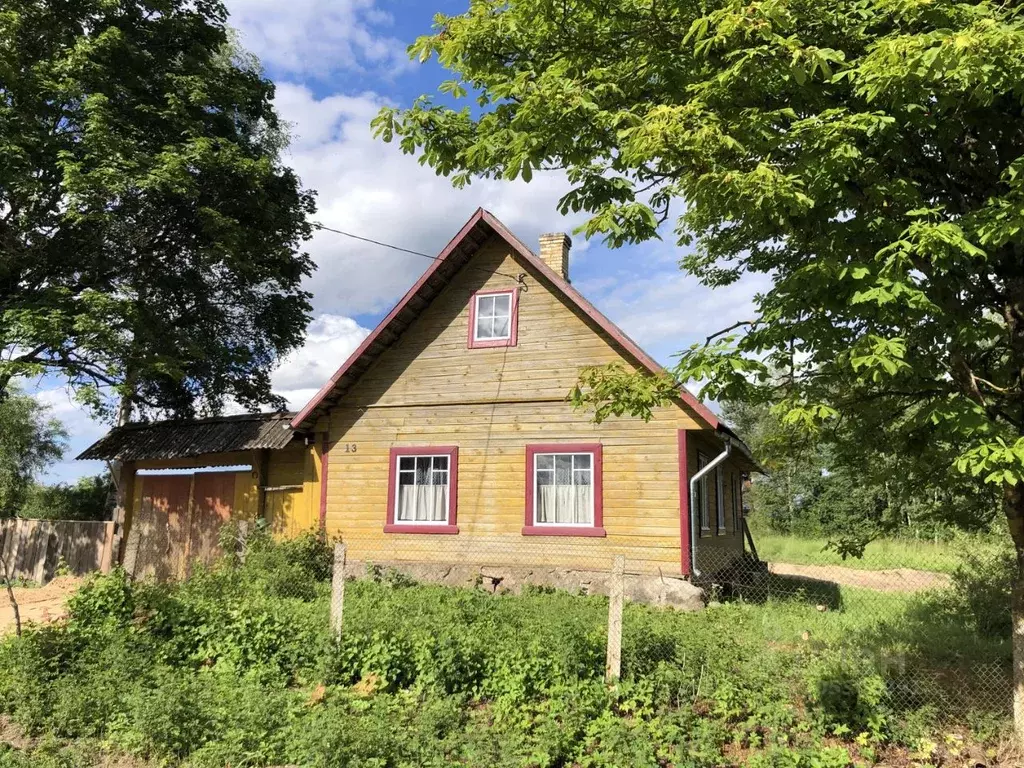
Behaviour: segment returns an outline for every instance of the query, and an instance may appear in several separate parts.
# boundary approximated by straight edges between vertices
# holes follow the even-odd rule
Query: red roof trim
[[[484,222],[511,245],[519,256],[569,299],[581,311],[652,374],[659,375],[665,370],[658,364],[620,329],[600,312],[573,287],[539,258],[495,217],[479,207],[459,232],[445,247],[434,262],[332,377],[300,412],[291,420],[291,426],[298,430],[302,425],[330,393],[336,384],[413,298],[426,281],[435,273],[477,224]],[[701,419],[715,430],[721,425],[718,417],[685,388],[680,387],[680,399],[696,412]]]
[[[693,526],[690,507],[689,472],[689,457],[687,435],[687,430],[679,428],[677,437],[678,447],[678,482],[680,506],[680,512],[679,517],[680,531],[681,572],[685,576],[690,576],[692,571],[691,554],[691,538]]]
[[[438,271],[445,261],[474,227],[482,220],[485,212],[482,208],[478,209],[417,281],[381,322],[375,328],[309,402],[290,422],[293,429],[298,429],[301,425],[331,392],[334,386],[363,354],[377,339],[396,316],[401,312],[433,274]]]

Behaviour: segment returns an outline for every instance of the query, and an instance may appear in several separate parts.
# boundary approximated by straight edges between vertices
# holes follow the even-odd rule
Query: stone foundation
[[[433,583],[456,587],[479,588],[492,593],[520,593],[524,586],[548,587],[575,593],[598,595],[609,595],[611,574],[607,572],[544,567],[519,567],[397,562],[375,562],[371,566],[382,571],[392,569],[418,582]],[[625,573],[624,578],[624,598],[629,601],[687,611],[702,610],[705,606],[705,594],[702,589],[679,577]],[[370,563],[349,560],[346,569],[349,578],[368,578]]]

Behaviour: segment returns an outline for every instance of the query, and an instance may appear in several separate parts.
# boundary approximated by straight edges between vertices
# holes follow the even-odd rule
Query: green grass
[[[119,572],[92,581],[71,601],[69,621],[0,642],[0,714],[49,741],[51,752],[106,755],[115,764],[119,752],[167,766],[370,765],[385,767],[660,766],[707,768],[867,765],[949,728],[988,741],[1008,713],[1008,643],[974,631],[943,594],[894,595],[776,576],[699,613],[682,613],[627,603],[623,621],[623,680],[614,687],[603,682],[608,600],[540,589],[514,595],[419,584],[385,571],[350,583],[345,591],[345,632],[340,644],[329,633],[330,551],[308,540],[252,550],[244,563],[198,572],[185,584],[162,587],[131,583]],[[0,767],[93,765],[89,761],[7,750],[0,746]]]
[[[874,541],[869,544],[861,558],[849,557],[845,559],[833,551],[826,549],[827,540],[760,532],[754,532],[754,540],[759,555],[764,561],[808,565],[834,565],[863,570],[877,570],[901,568],[947,573],[953,573],[958,563],[958,549],[964,543],[919,541],[907,539],[887,539]]]

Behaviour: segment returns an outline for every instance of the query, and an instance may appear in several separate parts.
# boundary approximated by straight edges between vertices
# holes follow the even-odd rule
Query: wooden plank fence
[[[10,571],[10,576],[42,584],[49,582],[56,574],[57,567],[62,558],[73,575],[84,575],[94,571],[108,571],[111,565],[115,523],[100,521],[59,521],[12,519],[0,521],[0,547]]]

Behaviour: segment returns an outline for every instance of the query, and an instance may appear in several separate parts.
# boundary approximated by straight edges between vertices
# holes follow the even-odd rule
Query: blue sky
[[[571,231],[583,222],[584,216],[561,217],[555,203],[570,188],[561,174],[540,174],[529,184],[481,180],[460,191],[392,146],[373,141],[368,123],[383,104],[407,105],[420,93],[432,93],[448,75],[434,63],[411,63],[405,49],[419,35],[429,33],[435,12],[459,13],[469,1],[416,0],[227,0],[232,25],[240,31],[241,43],[261,58],[268,76],[277,84],[276,107],[293,128],[288,159],[308,187],[318,190],[318,221],[326,225],[428,253],[437,253],[479,205],[489,209],[532,248],[541,232]],[[570,270],[573,284],[658,360],[669,363],[672,353],[748,314],[758,283],[750,280],[712,293],[677,269],[681,252],[667,228],[664,241],[613,250],[575,235]],[[274,387],[297,409],[314,393],[429,264],[426,260],[354,241],[329,232],[319,232],[307,248],[319,267],[307,286],[314,294],[315,316],[304,348],[292,354],[274,375]],[[98,462],[73,462],[73,456],[107,429],[76,405],[58,381],[46,379],[28,384],[66,424],[71,434],[66,459],[47,473],[48,482],[67,481],[103,470]]]

